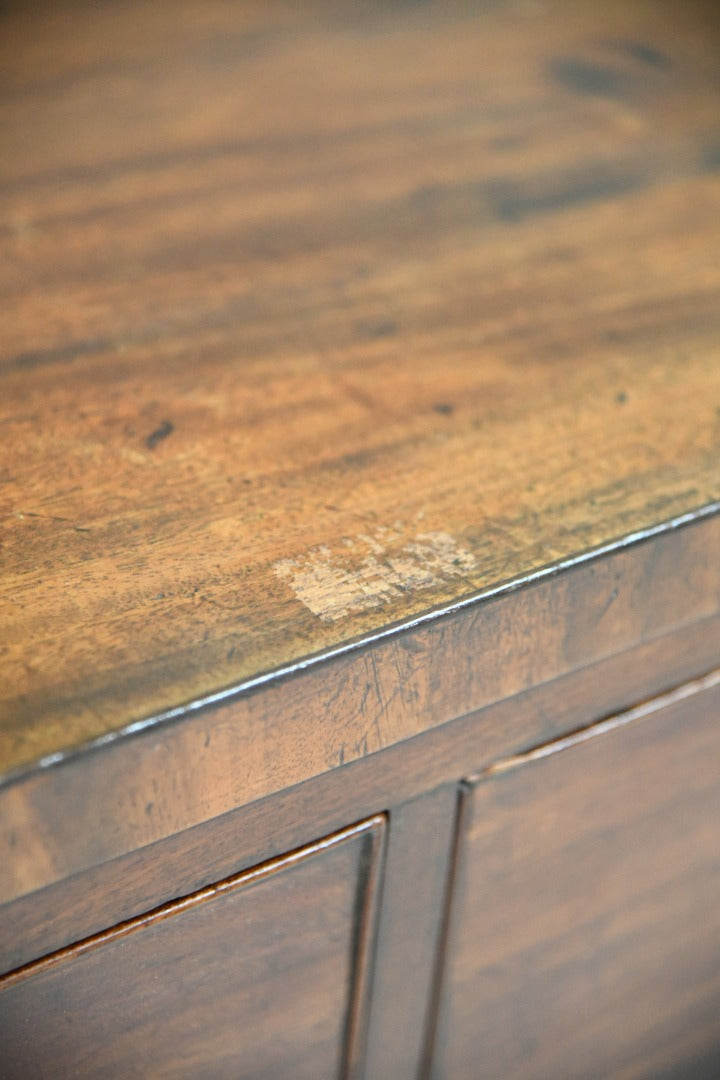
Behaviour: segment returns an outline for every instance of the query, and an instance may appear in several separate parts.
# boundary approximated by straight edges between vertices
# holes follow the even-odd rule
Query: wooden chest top
[[[402,627],[715,509],[720,498],[720,27],[716,5],[647,3],[437,5],[128,3],[109,5],[10,5],[0,17],[0,475],[3,513],[0,594],[0,771],[8,781],[77,751]]]

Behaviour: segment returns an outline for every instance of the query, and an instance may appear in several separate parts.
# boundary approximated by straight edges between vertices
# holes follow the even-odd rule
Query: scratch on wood
[[[380,527],[371,534],[361,534],[353,539],[343,541],[341,553],[334,553],[326,546],[317,547],[299,558],[279,560],[273,567],[275,574],[288,583],[299,600],[324,621],[333,622],[348,615],[380,607],[409,592],[431,588],[450,578],[461,577],[476,568],[476,558],[445,532],[427,532],[398,547],[399,533]]]

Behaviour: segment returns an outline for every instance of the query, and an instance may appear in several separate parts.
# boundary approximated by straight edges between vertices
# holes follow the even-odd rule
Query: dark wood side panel
[[[425,734],[317,778],[99,866],[0,907],[0,971],[6,972],[39,956],[227,876],[341,828],[349,821],[369,817],[380,808],[395,806],[477,769],[577,728],[579,716],[592,723],[706,673],[716,664],[720,651],[720,618],[710,618],[560,679],[545,684]]]
[[[369,962],[373,946],[376,887],[380,868],[385,819],[381,815],[304,849],[240,875],[28,967],[0,983],[1,1075],[7,1080],[67,1077],[197,1077],[319,1078],[357,1075],[360,1069]]]
[[[665,707],[640,709],[571,738],[495,766],[467,787],[433,1077],[502,1077],[506,1080],[679,1076],[715,1077],[720,1074],[720,683],[709,678]]]

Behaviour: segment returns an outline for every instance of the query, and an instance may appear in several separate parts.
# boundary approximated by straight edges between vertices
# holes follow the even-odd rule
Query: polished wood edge
[[[712,689],[720,685],[720,667],[702,677],[643,703],[625,712],[594,724],[580,728],[547,744],[493,763],[481,772],[465,778],[467,784],[476,785],[497,775],[540,760],[572,748],[634,722],[651,716],[657,712]]]
[[[20,981],[90,952],[110,942],[127,936],[142,929],[242,887],[248,887],[348,841],[367,835],[371,837],[372,851],[377,851],[378,835],[384,833],[386,825],[386,815],[379,814],[288,853],[269,860],[257,866],[240,872],[191,894],[171,901],[156,908],[51,953],[0,976],[0,992]],[[366,872],[363,893],[364,897],[373,895],[368,886],[368,880],[374,885],[376,875],[372,867]]]
[[[79,745],[57,750],[28,765],[0,773],[0,796],[4,787],[23,781],[45,770],[64,765],[142,734],[154,731],[217,708],[231,705],[262,689],[270,689],[298,675],[310,674],[317,668],[322,672],[329,663],[343,659],[421,628],[428,627],[464,612],[472,613],[479,606],[552,579],[558,575],[624,552],[710,519],[720,520],[720,502],[712,501],[655,525],[634,531],[604,544],[553,562],[490,587],[400,621],[388,624],[375,631],[343,642],[332,648],[308,655],[293,662],[144,718],[133,720],[121,728]]]
[[[371,825],[365,833],[365,847],[361,872],[363,879],[358,895],[351,973],[351,991],[345,1028],[344,1053],[341,1075],[348,1080],[359,1080],[363,1076],[367,1044],[368,1018],[372,991],[379,927],[379,915],[383,886],[387,846],[388,814],[379,814],[364,824]]]
[[[463,838],[468,810],[467,787],[464,781],[460,780],[456,785],[455,809],[450,854],[439,931],[436,945],[432,976],[432,981],[427,1010],[421,1061],[418,1075],[424,1080],[430,1075],[438,1032],[438,1021],[448,946],[450,936],[454,894],[457,880]]]
[[[100,858],[83,872],[57,878],[53,884],[0,905],[0,971],[8,971],[60,947],[236,873],[345,827],[348,822],[372,816],[381,808],[393,808],[435,788],[576,731],[579,717],[592,725],[699,678],[715,668],[720,650],[720,616],[703,619],[672,633],[454,720],[449,730],[441,727],[293,787],[103,863]],[[31,852],[33,870],[48,863],[42,845]]]

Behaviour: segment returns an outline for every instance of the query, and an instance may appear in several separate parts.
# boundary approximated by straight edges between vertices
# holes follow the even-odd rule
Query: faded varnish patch
[[[399,546],[400,534],[391,529],[381,528],[370,534],[363,534],[344,542],[344,550],[333,552],[326,546],[321,546],[296,559],[284,559],[274,565],[275,575],[288,582],[298,598],[316,615],[326,622],[332,622],[346,616],[376,608],[395,600],[405,593],[432,588],[450,578],[461,577],[476,568],[475,557],[445,532],[429,532]]]

